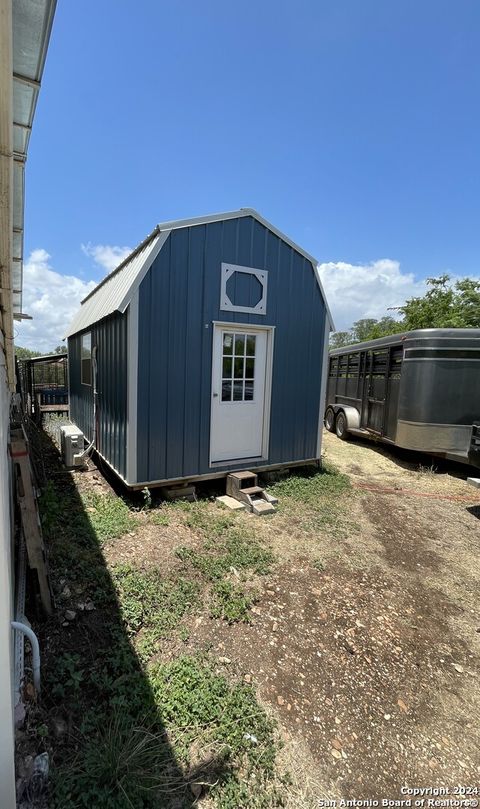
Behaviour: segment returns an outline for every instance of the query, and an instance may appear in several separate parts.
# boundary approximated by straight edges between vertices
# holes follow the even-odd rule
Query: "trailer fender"
[[[347,422],[347,426],[349,431],[353,429],[360,429],[360,415],[359,411],[355,407],[347,405],[343,405],[339,406],[335,406],[335,413],[343,412],[346,418]]]

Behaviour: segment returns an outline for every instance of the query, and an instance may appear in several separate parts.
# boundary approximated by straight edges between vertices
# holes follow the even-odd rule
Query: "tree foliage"
[[[355,322],[349,331],[336,332],[331,335],[330,345],[330,349],[339,348],[357,343],[362,342],[397,333],[403,330],[402,322],[390,316],[385,316],[380,319],[366,318]]]
[[[427,283],[429,288],[424,296],[410,299],[399,310],[403,315],[403,328],[407,330],[427,328],[480,328],[480,282],[469,278],[459,280],[452,284],[449,276],[445,274],[437,278],[428,278]]]
[[[15,346],[15,353],[18,360],[28,359],[36,357],[41,356],[40,352],[35,351],[19,346]]]
[[[380,319],[366,318],[355,322],[350,330],[332,333],[330,344],[331,349],[350,345],[405,331],[428,328],[480,328],[480,281],[468,278],[452,282],[449,275],[445,274],[436,278],[427,279],[427,291],[423,296],[411,298],[402,306],[395,309],[402,315],[401,320],[388,315]]]
[[[15,346],[15,353],[18,360],[29,359],[37,357],[42,356],[42,353],[37,351],[26,348],[19,346]],[[58,354],[63,354],[67,352],[67,345],[58,345],[51,351],[45,353]]]

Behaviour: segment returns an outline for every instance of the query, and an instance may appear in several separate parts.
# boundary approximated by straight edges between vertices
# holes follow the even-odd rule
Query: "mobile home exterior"
[[[318,273],[317,261],[251,209],[160,224],[138,248],[83,301],[68,333],[70,415],[102,457],[128,486],[139,488],[173,482],[218,477],[231,470],[245,468],[263,469],[315,461],[320,458],[329,332],[333,326]]]
[[[325,418],[325,426],[343,440],[353,434],[371,435],[382,441],[406,448],[477,464],[479,454],[471,451],[472,429],[474,424],[480,421],[480,329],[423,329],[398,334],[334,350],[330,353]]]
[[[14,477],[10,452],[10,417],[15,386],[14,322],[22,318],[24,204],[25,164],[56,4],[54,0],[37,3],[25,3],[14,0],[0,0],[0,307],[0,806],[4,809],[13,809],[16,805],[14,747],[14,715],[21,703],[23,663],[23,637],[12,631],[12,620],[24,618],[15,611],[18,595],[16,562],[19,544],[16,540],[16,529],[13,490]]]

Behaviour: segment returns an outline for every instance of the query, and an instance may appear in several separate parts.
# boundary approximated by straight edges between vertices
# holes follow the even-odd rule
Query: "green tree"
[[[398,333],[404,330],[404,326],[403,321],[400,321],[391,316],[387,315],[376,321],[374,323],[370,329],[366,338],[363,338],[370,340]]]
[[[362,342],[371,339],[371,332],[378,322],[376,319],[370,318],[364,318],[353,323],[350,332],[354,342]]]
[[[66,353],[67,349],[67,346],[65,345],[57,345],[54,349],[52,353],[57,354],[62,354]]]
[[[405,330],[429,328],[480,328],[480,282],[469,278],[459,280],[452,284],[449,275],[445,274],[436,278],[427,279],[428,289],[424,296],[410,299],[402,306],[397,309],[404,315],[404,326]]]
[[[15,346],[15,352],[17,359],[21,360],[41,356],[40,352],[35,351],[19,346]]]
[[[337,332],[333,332],[330,337],[330,349],[341,348],[348,345],[352,343],[352,336],[350,331],[339,331]]]
[[[332,333],[330,341],[330,349],[339,348],[397,333],[404,330],[403,321],[399,321],[393,317],[388,315],[378,320],[371,318],[366,318],[355,322],[349,331],[343,331]]]

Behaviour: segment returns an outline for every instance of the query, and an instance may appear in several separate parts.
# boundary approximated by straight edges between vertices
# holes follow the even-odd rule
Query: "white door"
[[[252,330],[232,324],[232,327],[216,326],[214,332],[213,349],[212,396],[211,440],[211,462],[261,457],[264,437],[265,395],[267,351],[267,330]]]

